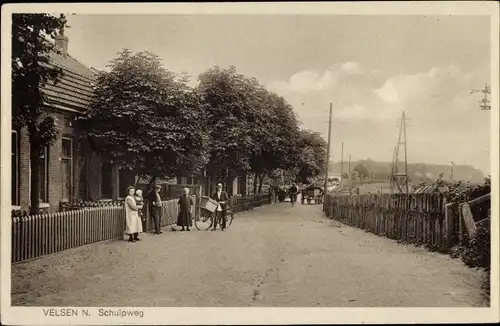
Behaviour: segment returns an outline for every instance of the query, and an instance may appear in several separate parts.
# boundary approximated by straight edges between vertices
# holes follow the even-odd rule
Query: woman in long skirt
[[[125,233],[129,235],[129,242],[133,242],[140,241],[138,236],[142,231],[142,224],[138,212],[139,208],[137,207],[136,202],[134,196],[135,188],[131,186],[127,188],[128,195],[125,200],[126,224],[126,228]]]
[[[179,208],[179,213],[178,218],[177,225],[182,227],[181,231],[184,231],[186,226],[186,231],[190,231],[190,227],[192,226],[191,209],[192,205],[194,205],[192,198],[189,195],[189,190],[188,188],[184,188],[184,194],[180,197],[178,202]]]

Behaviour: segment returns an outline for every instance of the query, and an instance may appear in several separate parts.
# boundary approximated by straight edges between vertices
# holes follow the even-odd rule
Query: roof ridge
[[[96,73],[86,65],[79,61],[68,53],[59,53],[55,51],[51,51],[51,55],[48,63],[53,65],[58,66],[74,73],[78,75],[81,75],[88,78],[87,74],[93,77],[96,77]],[[85,74],[74,69],[76,66],[86,72]],[[70,67],[71,64],[75,67]]]

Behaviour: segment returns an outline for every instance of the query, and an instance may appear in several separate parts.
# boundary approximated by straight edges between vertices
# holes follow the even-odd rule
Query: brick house
[[[53,144],[45,150],[41,158],[40,179],[40,207],[50,211],[58,211],[61,202],[76,200],[93,200],[118,198],[123,187],[128,186],[128,182],[124,181],[125,175],[114,166],[101,162],[97,154],[91,150],[87,140],[80,141],[78,137],[80,131],[75,128],[75,118],[84,113],[87,109],[90,102],[96,78],[96,72],[82,64],[68,54],[68,38],[63,35],[58,35],[55,42],[62,54],[51,53],[50,58],[51,64],[61,68],[64,74],[57,84],[49,83],[42,90],[45,96],[44,111],[56,118],[59,131],[57,138]],[[28,209],[30,205],[30,159],[29,140],[27,127],[17,130],[12,130],[12,172],[11,203],[13,209]]]

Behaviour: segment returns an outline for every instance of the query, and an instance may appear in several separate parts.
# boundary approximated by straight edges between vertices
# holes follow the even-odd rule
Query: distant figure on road
[[[158,236],[159,235],[163,233],[160,228],[161,228],[161,218],[162,220],[161,212],[162,214],[161,209],[162,203],[160,194],[161,186],[162,185],[156,185],[155,190],[150,193],[149,198],[150,205],[151,211],[151,216],[153,221],[155,232]]]
[[[278,198],[280,203],[284,202],[286,197],[286,191],[280,187],[278,189]]]
[[[222,231],[225,229],[226,225],[226,212],[228,208],[228,203],[226,202],[230,199],[229,198],[228,194],[224,191],[222,189],[222,184],[218,183],[216,188],[216,192],[213,194],[212,198],[219,202],[219,204],[216,210],[216,216],[212,230],[213,231],[215,231],[217,227],[218,222],[220,226]]]
[[[297,197],[298,189],[295,183],[293,183],[291,187],[289,189],[289,193],[291,201],[292,206],[294,206],[295,201],[296,203]]]
[[[125,233],[129,235],[129,242],[133,242],[140,241],[138,235],[142,230],[142,224],[138,214],[138,208],[134,196],[135,188],[131,186],[127,188],[128,195],[125,200],[126,224],[126,228]]]
[[[274,203],[275,202],[276,204],[279,200],[280,201],[281,192],[281,188],[277,185],[273,186]]]
[[[189,195],[189,188],[184,188],[184,194],[180,196],[179,201],[178,199],[179,211],[177,225],[182,227],[181,231],[184,231],[186,227],[186,231],[190,231],[190,227],[192,226],[192,221],[191,208],[194,204],[192,199]]]

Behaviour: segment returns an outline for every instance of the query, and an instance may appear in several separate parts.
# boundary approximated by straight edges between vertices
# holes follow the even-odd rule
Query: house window
[[[101,166],[101,198],[105,199],[109,199],[113,197],[113,192],[112,175],[113,165],[109,163],[103,163]]]
[[[49,200],[48,195],[49,181],[48,183],[49,155],[49,148],[45,147],[40,157],[39,176],[39,190],[40,202],[43,203],[48,203]]]
[[[127,196],[126,189],[134,182],[131,182],[128,171],[124,170],[119,170],[118,173],[118,191],[119,189],[118,196],[119,198],[123,198]]]
[[[68,138],[62,138],[61,169],[62,167],[62,201],[68,201],[72,198],[73,180],[73,144],[72,139]]]
[[[11,182],[11,205],[15,206],[19,206],[19,140],[17,131],[12,131],[11,160],[12,179]]]

